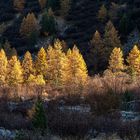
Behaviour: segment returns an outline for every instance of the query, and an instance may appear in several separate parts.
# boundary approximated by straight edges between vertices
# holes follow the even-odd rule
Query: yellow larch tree
[[[28,78],[27,83],[31,85],[39,85],[40,86],[45,85],[46,82],[45,81],[43,75],[36,75],[38,76],[31,74],[30,75]]]
[[[35,74],[34,62],[33,62],[31,54],[29,51],[27,51],[24,56],[24,58],[22,62],[23,74],[24,81],[25,83],[28,79],[30,75],[31,74]]]
[[[123,71],[124,69],[124,64],[123,53],[121,49],[119,48],[114,48],[110,56],[109,65],[109,70],[110,70],[114,73]]]
[[[48,77],[48,80],[52,85],[57,86],[61,86],[65,84],[65,79],[67,78],[65,78],[67,75],[67,60],[65,53],[63,53],[62,49],[62,45],[60,41],[59,40],[55,40],[57,41],[55,42],[53,47],[51,46],[50,45],[47,51],[47,55],[48,67],[47,73]]]
[[[140,74],[140,51],[136,45],[135,45],[131,51],[130,52],[128,58],[127,56],[127,61],[129,65],[129,69],[132,70],[130,71],[136,74]]]
[[[67,53],[68,63],[68,77],[67,82],[71,83],[72,81],[72,83],[84,85],[86,83],[87,77],[88,77],[86,64],[81,53],[80,53],[78,48],[75,45],[72,50],[69,49]]]
[[[45,78],[46,78],[47,68],[48,68],[47,61],[47,57],[45,49],[42,47],[39,51],[36,57],[35,64],[36,71],[36,75],[43,75],[44,77]]]
[[[30,37],[30,36],[32,33],[36,33],[36,35],[39,31],[39,25],[37,20],[34,14],[35,13],[28,13],[28,15],[27,16],[23,18],[20,29],[20,32],[21,36]]]
[[[6,82],[7,66],[7,62],[8,63],[6,55],[3,49],[1,49],[0,52],[0,84],[1,86],[5,84]]]
[[[18,56],[14,56],[8,61],[7,70],[7,75],[6,80],[8,85],[12,86],[20,84],[23,82],[23,72],[21,64],[17,57]]]

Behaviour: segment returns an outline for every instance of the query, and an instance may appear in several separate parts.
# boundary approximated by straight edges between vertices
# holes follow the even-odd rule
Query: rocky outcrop
[[[11,131],[4,128],[0,128],[0,140],[13,140],[15,138],[16,134],[16,132],[15,131]]]

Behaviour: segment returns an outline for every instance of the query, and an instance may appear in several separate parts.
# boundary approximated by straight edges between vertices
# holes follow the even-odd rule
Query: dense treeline
[[[73,49],[67,49],[69,50],[65,53],[63,50],[62,42],[58,40],[57,39],[53,46],[50,45],[46,51],[46,49],[42,47],[34,58],[33,59],[29,51],[26,52],[23,59],[21,61],[19,60],[17,55],[13,54],[11,57],[6,56],[5,51],[1,48],[0,55],[0,67],[1,65],[0,72],[0,77],[1,85],[7,84],[10,85],[15,85],[23,83],[42,85],[46,83],[48,83],[55,86],[60,86],[72,83],[80,84],[83,85],[86,81],[88,74],[87,75],[87,70],[85,62],[77,47],[75,46],[74,45]]]
[[[61,40],[56,40],[53,46],[49,45],[46,50],[43,46],[33,58],[29,51],[26,52],[23,58],[19,59],[16,52],[11,54],[11,55],[2,49],[1,48],[0,55],[0,71],[1,71],[0,75],[0,79],[1,85],[7,84],[10,85],[15,85],[23,83],[42,85],[45,85],[45,83],[48,83],[57,87],[65,85],[75,84],[77,85],[82,84],[80,85],[85,85],[88,77],[88,73],[86,64],[81,53],[79,51],[77,47],[75,46],[71,49],[66,50],[65,46],[63,46],[63,42],[59,41]],[[109,59],[108,58],[109,64],[108,69],[104,72],[109,72],[110,74],[117,75],[122,73],[126,73],[134,77],[135,76],[139,76],[140,72],[140,51],[136,45],[133,48],[130,52],[126,59],[127,60],[124,60],[123,53],[121,49],[121,48],[116,47],[113,49]],[[96,32],[96,36],[100,37],[99,36],[98,32]],[[8,46],[8,42],[6,42],[7,47]]]

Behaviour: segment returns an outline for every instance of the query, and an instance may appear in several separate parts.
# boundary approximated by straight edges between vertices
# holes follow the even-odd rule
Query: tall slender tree
[[[131,72],[137,75],[138,74],[139,76],[140,72],[140,51],[136,45],[134,47],[129,54],[128,58],[127,56],[127,61],[129,65],[129,68]]]
[[[107,60],[106,59],[106,51],[107,51],[104,45],[103,39],[102,39],[100,34],[97,30],[93,36],[92,40],[91,41],[90,56],[90,64],[93,64],[94,72],[94,73],[99,72],[102,68],[103,70],[105,66],[104,65]]]
[[[112,22],[110,21],[106,24],[104,38],[104,42],[105,46],[108,51],[106,52],[106,56],[107,60],[108,60],[111,53],[114,48],[121,48],[122,50],[122,45],[120,39],[118,35],[118,32],[115,28]]]
[[[98,12],[98,16],[97,14],[99,20],[102,22],[106,21],[107,17],[107,10],[105,6],[106,5],[102,5],[99,10]]]
[[[48,74],[48,79],[52,85],[53,84],[55,86],[62,86],[64,84],[65,78],[65,77],[67,74],[66,67],[67,69],[67,59],[65,53],[63,53],[62,49],[62,45],[60,41],[59,40],[55,40],[57,41],[55,42],[53,47],[51,46],[50,45],[47,51],[47,55],[48,67],[47,76]]]
[[[40,25],[41,23],[41,29],[44,34],[45,36],[46,34],[46,36],[50,34],[54,34],[56,31],[56,25],[53,13],[51,9],[49,7],[49,10],[43,14],[42,19]]]
[[[36,74],[39,75],[43,75],[45,79],[46,75],[48,66],[47,61],[47,57],[45,49],[42,47],[38,53],[36,59],[35,64],[36,70]]]
[[[0,52],[0,85],[4,85],[6,82],[7,66],[7,62],[8,63],[6,55],[3,49],[1,49]]]
[[[23,81],[23,73],[22,68],[20,62],[17,57],[18,56],[14,56],[8,61],[7,70],[7,75],[6,79],[8,84],[11,86],[17,85],[22,83]]]
[[[110,48],[114,48],[117,47],[122,48],[122,44],[121,43],[119,35],[118,37],[118,32],[115,28],[112,22],[110,20],[106,25],[105,29],[104,40],[106,47]]]
[[[32,57],[29,51],[27,51],[24,56],[24,58],[22,62],[23,73],[24,81],[25,82],[26,82],[31,74],[35,74],[35,70],[34,65],[32,58]]]
[[[27,16],[23,18],[23,20],[21,24],[20,31],[21,36],[30,37],[31,34],[33,33],[37,34],[39,31],[39,25],[37,20],[34,14],[35,13],[28,13],[28,15]]]
[[[110,56],[109,64],[109,68],[112,72],[116,73],[117,72],[122,72],[120,71],[124,70],[124,62],[122,50],[119,48],[114,48]]]
[[[72,50],[69,49],[67,53],[68,63],[68,77],[67,81],[70,83],[80,84],[84,85],[86,81],[88,76],[87,71],[86,63],[85,62],[77,47],[75,45]]]

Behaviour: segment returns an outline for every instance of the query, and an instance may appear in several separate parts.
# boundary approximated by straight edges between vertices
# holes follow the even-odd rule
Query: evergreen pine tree
[[[32,121],[34,128],[38,129],[42,134],[43,136],[44,134],[44,132],[47,128],[47,121],[43,105],[43,103],[40,98],[39,98],[35,104],[34,108],[32,110]]]
[[[49,11],[44,13],[42,17],[41,24],[41,28],[42,32],[46,35],[53,34],[56,32],[56,25],[54,17],[50,9],[49,10]]]
[[[107,60],[105,59],[106,57],[105,52],[106,54],[106,48],[104,47],[104,43],[102,38],[101,37],[100,33],[99,33],[97,30],[93,36],[92,40],[91,41],[90,56],[90,64],[93,64],[94,72],[95,73],[100,70],[103,69],[104,69],[104,65]]]
[[[121,19],[119,25],[119,29],[122,34],[127,35],[129,28],[129,22],[130,24],[129,19],[126,15],[127,14],[124,14]]]

